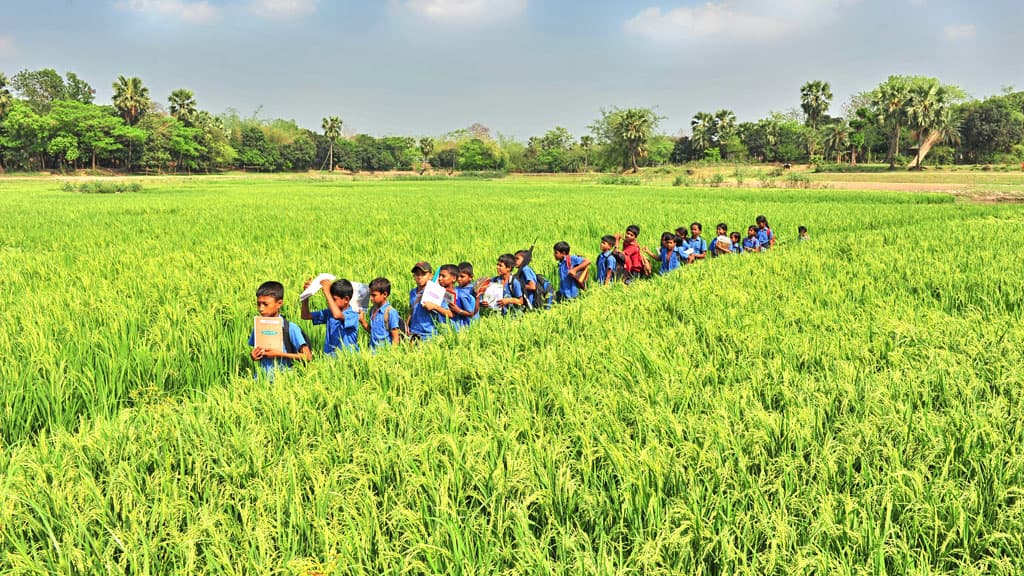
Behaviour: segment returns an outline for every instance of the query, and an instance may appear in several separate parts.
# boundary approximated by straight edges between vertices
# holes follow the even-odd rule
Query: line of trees
[[[890,166],[917,168],[926,163],[1024,163],[1024,93],[1011,91],[983,100],[970,100],[960,88],[923,76],[892,76],[873,90],[854,95],[837,117],[829,114],[834,96],[828,83],[817,79],[801,86],[799,108],[750,122],[738,122],[733,111],[697,112],[690,121],[690,134],[674,137],[657,132],[663,118],[650,108],[607,109],[578,139],[562,126],[523,142],[504,137],[479,124],[434,137],[343,135],[340,116],[324,117],[320,133],[300,127],[294,121],[240,116],[235,109],[216,115],[201,109],[192,91],[178,88],[167,97],[166,106],[152,97],[140,78],[119,76],[112,86],[114,95],[109,105],[94,103],[95,89],[74,73],[47,69],[19,72],[9,79],[0,72],[0,170],[44,170],[107,169],[129,172],[188,172],[233,169],[277,171],[322,169],[360,171],[412,170],[557,172],[610,171],[693,161],[850,163],[886,161]]]

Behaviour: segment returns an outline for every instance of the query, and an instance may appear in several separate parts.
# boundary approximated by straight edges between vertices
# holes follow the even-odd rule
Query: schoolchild
[[[748,235],[743,241],[743,251],[747,253],[754,252],[758,252],[763,251],[758,237],[758,233],[755,226],[748,226]]]
[[[689,231],[687,227],[682,226],[675,229],[675,242],[676,246],[682,250],[686,249],[689,241],[688,237]]]
[[[732,241],[728,234],[728,227],[726,223],[719,223],[716,228],[716,233],[717,235],[713,243],[711,253],[713,257],[720,255],[732,253]]]
[[[457,268],[455,305],[451,307],[454,314],[453,321],[457,329],[467,326],[479,319],[479,301],[476,297],[473,287],[473,279],[474,275],[472,263],[462,261]]]
[[[503,254],[497,259],[496,266],[497,275],[482,283],[478,290],[478,299],[490,284],[500,282],[503,288],[502,297],[496,304],[496,308],[500,310],[502,316],[520,311],[526,303],[520,281],[512,275],[516,260],[512,254]],[[482,302],[483,307],[490,307],[487,302]]]
[[[532,250],[521,250],[515,253],[514,259],[514,263],[518,270],[515,276],[519,281],[524,293],[525,301],[526,306],[531,309],[536,308],[537,304],[538,276],[529,264],[532,258]]]
[[[638,242],[638,238],[640,234],[640,227],[634,224],[627,227],[624,235],[615,234],[616,246],[621,237],[622,243],[622,251],[625,258],[625,271],[623,275],[627,282],[637,278],[649,276],[651,272],[649,262],[642,254]]]
[[[397,345],[406,331],[399,312],[390,306],[389,299],[392,288],[391,283],[387,278],[379,277],[369,282],[369,296],[371,304],[369,319],[364,315],[360,314],[360,325],[369,333],[371,349],[389,345]]]
[[[798,239],[801,241],[805,241],[810,239],[808,231],[806,227],[802,225],[798,227]]]
[[[774,246],[775,242],[775,236],[769,225],[765,215],[758,215],[756,218],[756,224],[758,229],[757,233],[757,237],[763,251],[767,250]]]
[[[705,260],[707,253],[707,242],[701,237],[702,229],[702,224],[694,221],[691,225],[691,236],[683,252],[687,254],[687,263],[693,263],[698,260]]]
[[[410,313],[407,322],[410,337],[413,341],[430,339],[436,332],[439,325],[443,325],[452,315],[446,300],[440,305],[429,302],[422,302],[423,291],[428,281],[430,281],[433,270],[428,262],[422,261],[415,264],[411,270],[416,286],[410,291],[409,300]]]
[[[259,362],[264,375],[272,380],[275,370],[288,368],[292,366],[294,361],[309,362],[313,357],[306,338],[299,326],[284,319],[285,329],[285,351],[280,351],[267,349],[255,345],[255,329],[250,335],[248,343],[252,348],[250,355],[252,359]],[[266,281],[258,287],[256,293],[256,304],[259,315],[263,317],[276,317],[281,316],[280,309],[283,304],[284,288],[281,283],[274,281]]]
[[[661,247],[657,256],[651,252],[648,248],[644,247],[645,254],[653,258],[658,258],[660,265],[659,274],[664,275],[680,267],[686,258],[681,249],[676,244],[676,240],[677,236],[671,232],[667,231],[661,235]]]
[[[597,277],[599,284],[603,285],[612,283],[616,274],[617,262],[613,254],[613,250],[616,241],[614,235],[606,235],[602,237],[600,245],[600,254],[597,258]]]
[[[343,347],[353,350],[358,350],[358,334],[361,312],[358,313],[349,306],[353,295],[353,286],[348,280],[340,279],[333,282],[329,280],[322,280],[320,284],[327,303],[327,308],[311,312],[309,308],[309,299],[303,300],[301,304],[301,316],[303,320],[312,321],[313,325],[325,325],[326,333],[323,349],[324,355],[335,356],[338,349]],[[309,287],[312,279],[307,279],[304,285],[304,290]]]
[[[588,268],[591,264],[591,260],[579,255],[572,255],[570,245],[566,242],[562,241],[555,244],[553,248],[554,259],[558,262],[559,285],[556,297],[559,301],[572,299],[579,296],[581,289],[585,289]]]
[[[731,252],[734,254],[741,254],[743,251],[743,245],[740,233],[737,231],[733,231],[730,235],[731,244],[732,244]]]

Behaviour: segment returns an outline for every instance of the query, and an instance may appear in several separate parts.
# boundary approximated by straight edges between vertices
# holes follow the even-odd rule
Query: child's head
[[[473,281],[474,273],[472,264],[468,262],[461,262],[458,266],[458,274],[457,278],[458,284],[462,287],[468,286]]]
[[[260,315],[264,317],[270,317],[277,316],[282,305],[284,296],[284,287],[280,282],[272,281],[263,282],[257,289],[256,294],[256,299],[257,309]]]
[[[332,283],[330,289],[330,293],[336,305],[343,310],[349,306],[354,291],[351,282],[345,279],[339,279]]]
[[[740,241],[741,237],[740,233],[737,231],[735,231],[730,234],[730,238],[734,243],[738,243]]]
[[[679,239],[686,239],[688,236],[688,228],[682,226],[675,229],[675,236]]]
[[[799,236],[806,236],[808,233],[807,227],[802,225],[798,227],[798,232]]]
[[[665,231],[661,236],[661,240],[662,246],[669,250],[671,250],[675,248],[677,240],[677,236],[669,231]]]
[[[626,229],[625,238],[626,242],[624,243],[628,244],[636,241],[640,234],[640,229],[638,225],[632,224],[634,225],[629,225]]]
[[[372,304],[376,306],[380,306],[387,302],[391,291],[391,284],[389,280],[383,277],[378,277],[371,281],[369,285],[369,294]]]
[[[504,277],[510,275],[516,264],[516,257],[511,254],[503,254],[498,257],[496,267],[498,276]]]
[[[752,237],[756,236],[757,232],[757,228],[752,225],[748,227],[748,237]]]
[[[562,241],[555,244],[553,248],[554,258],[558,261],[562,261],[565,257],[569,255],[570,251],[570,246],[566,241]]]
[[[531,252],[528,250],[520,250],[515,253],[514,258],[514,265],[521,268],[525,265],[529,265],[531,257]]]
[[[459,274],[459,267],[453,264],[446,264],[439,267],[438,283],[443,287],[448,288],[452,287],[455,283]]]
[[[612,235],[604,235],[601,239],[600,249],[603,253],[613,249],[615,242],[615,237]]]
[[[417,288],[423,288],[430,279],[433,270],[430,264],[425,261],[420,261],[413,266],[411,270]]]
[[[702,231],[702,224],[698,222],[694,222],[690,224],[691,236],[695,238],[701,235]]]
[[[758,215],[756,218],[756,224],[758,228],[768,228],[768,221],[764,215]]]
[[[727,234],[728,232],[728,227],[726,223],[719,223],[716,228],[717,235],[722,236]]]

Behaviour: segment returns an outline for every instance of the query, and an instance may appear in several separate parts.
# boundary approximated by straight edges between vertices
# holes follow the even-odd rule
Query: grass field
[[[93,573],[476,574],[1019,574],[1024,568],[1024,343],[1022,262],[1014,240],[1024,234],[1024,205],[968,203],[946,195],[856,191],[614,186],[552,180],[417,182],[298,178],[211,178],[146,180],[137,194],[89,195],[65,191],[53,180],[0,181],[0,451],[0,572],[7,574]],[[287,285],[285,314],[298,322],[297,295],[305,278],[325,270],[363,282],[382,274],[394,282],[393,303],[405,309],[412,263],[474,261],[479,275],[490,274],[497,255],[537,243],[538,270],[554,277],[550,246],[559,239],[594,257],[600,235],[638,223],[652,248],[660,231],[699,220],[709,235],[720,220],[743,229],[759,214],[767,215],[781,241],[773,253],[717,259],[638,285],[594,289],[577,302],[515,321],[493,318],[420,347],[318,361],[266,383],[252,381],[246,345],[258,283],[275,278]],[[794,242],[798,224],[809,226],[811,242]],[[324,335],[306,324],[317,351]]]

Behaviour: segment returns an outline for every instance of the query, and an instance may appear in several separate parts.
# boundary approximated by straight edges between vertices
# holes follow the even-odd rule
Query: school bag
[[[286,318],[282,316],[282,329],[285,352],[289,354],[294,354],[299,353],[292,340],[290,330],[290,323]],[[300,331],[307,346],[311,346],[309,337],[300,326]]]
[[[526,281],[520,268],[515,277],[519,282],[525,296],[533,293],[534,299],[534,305],[530,304],[529,299],[526,299],[525,309],[549,309],[553,303],[554,295],[554,289],[551,283],[542,275],[535,271],[536,277],[536,289],[531,291],[526,289]]]
[[[606,257],[603,253],[597,257],[599,261],[603,258],[606,268],[608,263],[608,259],[613,259],[616,265],[613,270],[612,279],[613,282],[617,281],[628,282],[630,278],[630,274],[626,269],[626,255],[621,251],[613,251]],[[600,278],[598,281],[603,283],[604,278]]]
[[[399,315],[398,322],[398,328],[401,338],[404,338],[408,336],[408,329],[404,318]],[[384,312],[384,326],[386,331],[390,337],[389,323],[390,313],[394,309],[390,304]]]

